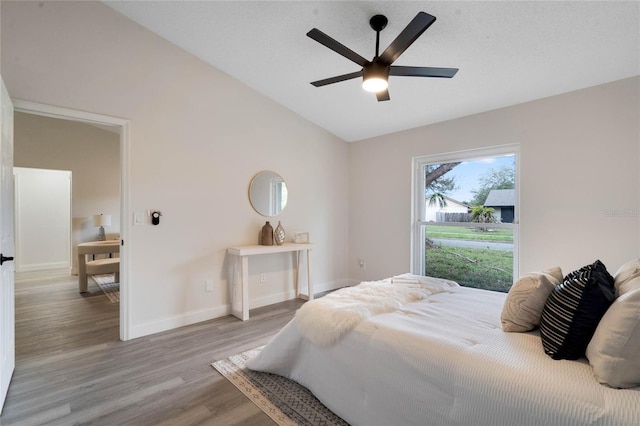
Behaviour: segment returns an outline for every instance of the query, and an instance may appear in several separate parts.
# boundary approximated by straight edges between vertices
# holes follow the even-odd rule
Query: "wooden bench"
[[[94,275],[111,273],[115,273],[115,282],[119,282],[119,269],[120,261],[119,257],[114,257],[94,259],[94,256],[98,254],[114,254],[119,253],[120,244],[120,240],[110,240],[106,241],[101,241],[82,243],[78,245],[78,259],[79,293],[88,292],[88,275]],[[91,256],[89,261],[87,256]]]

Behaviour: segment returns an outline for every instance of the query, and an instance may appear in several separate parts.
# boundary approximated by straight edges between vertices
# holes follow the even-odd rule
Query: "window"
[[[496,147],[413,158],[413,211],[412,254],[411,271],[416,274],[451,279],[464,286],[507,292],[518,275],[518,161],[519,150],[517,144]]]

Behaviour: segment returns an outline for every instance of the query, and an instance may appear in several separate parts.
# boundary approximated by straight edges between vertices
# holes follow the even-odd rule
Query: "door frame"
[[[14,111],[54,118],[79,122],[111,126],[116,126],[120,128],[120,236],[121,240],[120,255],[120,299],[119,308],[120,339],[125,341],[130,339],[131,333],[130,320],[131,316],[129,282],[129,252],[128,248],[130,227],[130,219],[128,214],[130,201],[130,187],[129,183],[130,169],[129,161],[130,151],[130,121],[126,119],[87,112],[17,99],[12,99],[14,106]]]

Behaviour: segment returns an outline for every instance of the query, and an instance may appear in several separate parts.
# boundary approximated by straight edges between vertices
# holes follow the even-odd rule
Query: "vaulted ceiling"
[[[640,1],[332,1],[104,1],[111,7],[176,45],[207,62],[346,141],[355,141],[551,96],[640,74]],[[420,10],[434,15],[438,20],[397,59],[396,65],[454,67],[460,70],[453,79],[402,77],[389,77],[390,102],[377,102],[374,94],[362,91],[360,78],[316,88],[309,82],[360,70],[359,66],[305,36],[310,29],[317,28],[367,59],[375,55],[375,32],[369,27],[369,19],[376,14],[384,14],[390,22],[380,35],[380,51],[387,47]]]

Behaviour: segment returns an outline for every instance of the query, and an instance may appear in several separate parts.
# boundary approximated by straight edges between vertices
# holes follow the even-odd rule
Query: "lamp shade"
[[[389,66],[379,61],[375,61],[368,64],[363,67],[363,81],[362,86],[364,90],[371,92],[379,92],[385,90],[388,86]]]
[[[95,227],[106,226],[111,226],[111,216],[109,215],[99,214],[93,216],[93,222]]]

